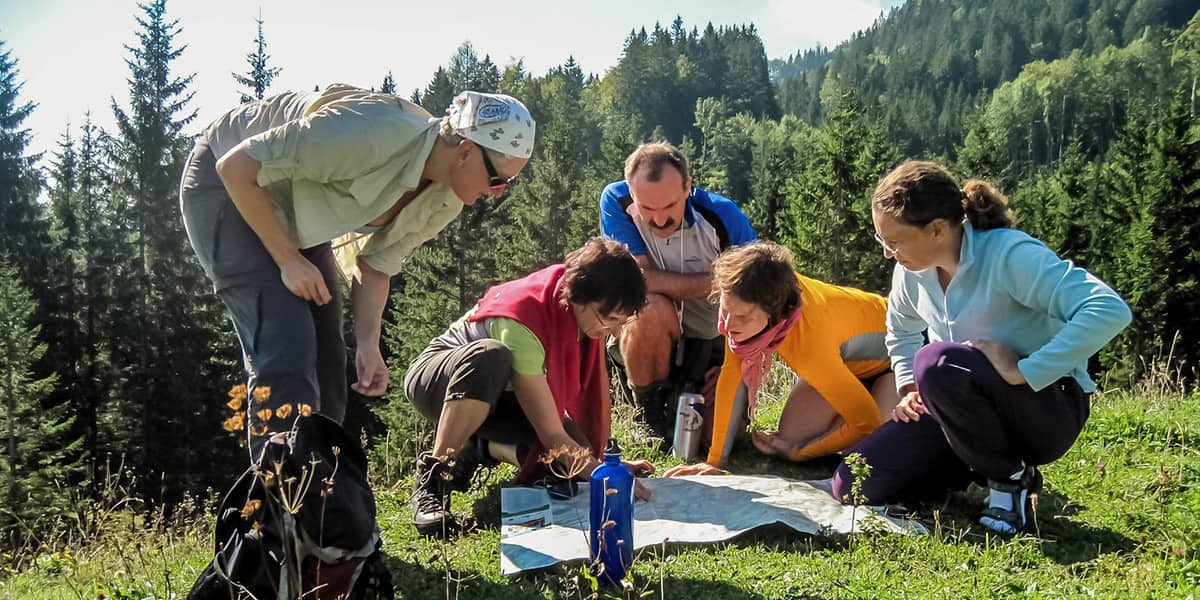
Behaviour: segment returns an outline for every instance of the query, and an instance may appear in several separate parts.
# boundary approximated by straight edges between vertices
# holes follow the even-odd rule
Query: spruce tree
[[[18,62],[0,39],[0,256],[5,258],[17,269],[21,282],[30,290],[43,290],[47,262],[48,228],[44,207],[36,201],[41,185],[40,176],[35,165],[40,156],[27,154],[31,131],[21,126],[36,106],[33,102],[21,101]]]
[[[233,73],[232,76],[237,83],[249,89],[240,93],[241,103],[263,99],[273,80],[281,72],[282,68],[268,66],[270,57],[266,52],[267,45],[263,30],[263,22],[261,12],[256,19],[257,29],[257,35],[254,41],[254,50],[246,55],[246,60],[250,67],[249,71],[244,74]]]
[[[389,69],[382,82],[379,91],[388,94],[396,94],[396,87],[392,72]]]
[[[123,303],[114,353],[123,367],[123,432],[135,465],[153,486],[142,489],[148,499],[157,500],[224,479],[227,461],[216,460],[224,448],[214,442],[219,433],[221,398],[234,377],[229,367],[233,357],[223,314],[189,246],[178,211],[177,185],[190,140],[182,132],[196,114],[187,105],[193,94],[187,90],[194,76],[175,77],[170,65],[184,51],[174,43],[180,31],[177,21],[166,18],[166,0],[154,0],[140,6],[138,45],[129,47],[129,111],[112,101],[118,129],[114,157],[123,224],[133,245],[131,260],[122,267],[129,304]]]
[[[817,132],[815,146],[809,150],[807,164],[789,182],[789,194],[793,199],[791,224],[782,236],[795,252],[797,267],[801,273],[839,285],[849,285],[876,292],[885,293],[889,279],[887,265],[878,246],[870,235],[873,228],[870,209],[870,198],[879,177],[897,163],[897,153],[888,141],[880,125],[870,120],[853,94],[846,94],[829,111],[830,117]]]
[[[1186,377],[1194,377],[1194,368],[1200,365],[1200,318],[1195,309],[1200,301],[1200,227],[1194,215],[1200,214],[1200,139],[1190,112],[1189,87],[1177,93],[1168,118],[1132,135],[1128,146],[1139,146],[1144,142],[1145,160],[1136,163],[1115,157],[1114,166],[1126,166],[1121,170],[1111,169],[1108,174],[1114,192],[1134,192],[1128,196],[1108,195],[1123,198],[1128,204],[1129,224],[1118,249],[1112,281],[1129,303],[1134,315],[1133,324],[1121,338],[1127,366],[1139,373],[1154,360],[1171,355]],[[1139,181],[1134,187],[1120,184],[1131,175]]]
[[[121,366],[112,359],[120,337],[115,324],[121,322],[124,303],[118,303],[117,296],[127,290],[119,278],[129,257],[133,255],[129,237],[125,235],[119,198],[114,196],[112,167],[106,158],[107,135],[94,125],[89,113],[81,127],[78,145],[75,194],[72,204],[78,215],[81,244],[80,289],[76,292],[82,300],[75,315],[80,345],[81,372],[77,379],[79,404],[76,408],[76,426],[83,434],[86,454],[91,460],[91,472],[97,472],[101,460],[103,431],[101,418],[106,406],[114,405],[113,388]]]
[[[10,543],[25,535],[33,534],[46,524],[45,519],[66,515],[71,506],[71,495],[63,492],[78,480],[81,471],[77,456],[80,444],[76,438],[69,437],[72,421],[68,404],[47,402],[55,384],[55,376],[37,378],[32,367],[46,353],[46,344],[37,342],[39,327],[33,323],[36,306],[31,296],[20,284],[15,270],[0,260],[0,434],[5,439],[0,454],[0,491],[7,509],[0,512],[0,530]]]

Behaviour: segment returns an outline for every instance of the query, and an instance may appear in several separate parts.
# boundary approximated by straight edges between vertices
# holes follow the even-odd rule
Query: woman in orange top
[[[720,299],[719,329],[728,339],[725,361],[718,380],[713,417],[713,434],[706,463],[676,467],[664,473],[669,476],[717,473],[727,461],[735,435],[746,427],[746,417],[752,415],[759,386],[769,372],[773,355],[778,354],[799,378],[790,393],[775,433],[754,433],[751,440],[761,452],[800,461],[837,453],[853,445],[879,427],[899,401],[884,342],[886,298],[860,290],[833,285],[796,274],[789,249],[774,243],[755,242],[726,251],[713,263],[713,294]]]

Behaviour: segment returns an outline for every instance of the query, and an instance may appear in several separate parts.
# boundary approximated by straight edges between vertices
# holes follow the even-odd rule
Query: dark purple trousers
[[[953,489],[963,489],[971,480],[1006,480],[1025,465],[1044,465],[1060,457],[1071,447],[1089,416],[1089,397],[1069,375],[1036,392],[1028,384],[1012,385],[1003,380],[982,352],[963,344],[942,342],[926,345],[914,357],[914,375],[923,403],[929,412],[913,423],[889,421],[844,454],[859,452],[873,469],[860,488],[869,505],[938,498]],[[854,478],[844,461],[835,472],[832,486],[835,497],[846,503],[851,502],[850,493]]]

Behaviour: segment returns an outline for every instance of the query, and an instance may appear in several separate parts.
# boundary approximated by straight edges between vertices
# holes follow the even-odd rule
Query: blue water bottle
[[[615,439],[609,439],[604,451],[604,462],[593,471],[590,477],[590,564],[592,573],[602,582],[616,586],[632,565],[633,553],[633,521],[634,499],[633,493],[634,475],[621,461],[621,451]]]

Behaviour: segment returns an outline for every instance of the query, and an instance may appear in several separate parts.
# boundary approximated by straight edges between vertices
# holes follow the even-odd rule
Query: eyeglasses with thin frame
[[[512,185],[516,182],[517,176],[506,178],[499,176],[498,173],[490,159],[486,150],[483,146],[477,146],[480,150],[484,166],[489,177],[489,182],[490,196],[495,200],[503,200],[508,194]]]
[[[606,329],[618,329],[623,327],[629,323],[632,319],[632,317],[627,317],[623,319],[619,319],[613,316],[605,317],[601,316],[594,306],[588,303],[588,307],[596,318],[599,324]]]
[[[886,253],[894,255],[897,254],[897,248],[892,247],[887,244],[881,237],[878,232],[874,232],[874,238],[883,248]]]

